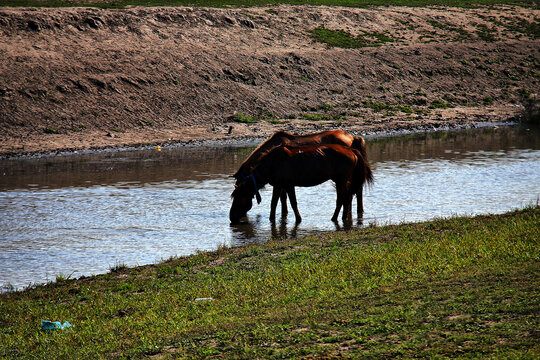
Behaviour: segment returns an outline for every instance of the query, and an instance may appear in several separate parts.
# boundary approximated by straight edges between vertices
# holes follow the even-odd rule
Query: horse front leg
[[[286,190],[288,197],[289,195],[289,200],[291,204],[291,206],[295,215],[296,221],[296,223],[300,223],[302,219],[297,206],[297,202],[294,187],[295,186],[288,188]]]
[[[273,189],[271,203],[271,209],[269,218],[271,222],[274,222],[275,220],[276,211],[277,203],[282,193],[282,189],[280,187],[274,186]]]

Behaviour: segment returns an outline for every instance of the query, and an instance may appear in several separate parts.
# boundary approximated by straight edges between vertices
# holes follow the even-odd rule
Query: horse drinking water
[[[334,130],[305,135],[296,135],[281,131],[275,133],[256,148],[242,164],[237,172],[233,175],[236,179],[237,186],[244,182],[263,156],[276,147],[283,145],[299,146],[308,145],[331,144],[336,144],[357,149],[361,154],[367,164],[367,156],[365,142],[361,136],[355,137],[345,131],[339,130]],[[274,221],[277,204],[277,200],[281,199],[282,210],[281,212],[282,216],[286,216],[288,211],[286,202],[287,196],[287,192],[278,187],[274,186],[271,206],[270,219]],[[359,218],[363,215],[363,210],[362,187],[357,191],[357,212]],[[290,192],[295,192],[293,188]]]
[[[372,183],[373,175],[369,164],[358,150],[335,144],[322,145],[302,146],[280,146],[273,149],[261,157],[256,165],[244,181],[239,184],[232,194],[233,201],[229,215],[231,223],[236,224],[252,207],[252,200],[255,195],[260,203],[259,189],[268,184],[283,190],[288,194],[297,222],[301,222],[301,216],[298,210],[294,188],[296,186],[308,187],[318,185],[328,180],[332,180],[336,185],[337,198],[336,205],[332,220],[336,221],[342,206],[343,208],[342,220],[350,216],[350,209],[353,194],[367,182]],[[272,203],[277,203],[278,194],[273,193]]]

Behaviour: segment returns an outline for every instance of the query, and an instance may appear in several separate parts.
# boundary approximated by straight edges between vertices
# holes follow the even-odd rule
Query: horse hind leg
[[[338,186],[338,184],[336,184],[336,191],[337,195],[336,202],[336,207],[333,215],[331,219],[333,222],[337,222],[337,221],[341,208],[344,207],[344,201],[343,190],[344,192],[343,186]]]
[[[343,208],[342,219],[344,222],[347,221],[352,221],[352,199],[353,195],[351,192],[347,192],[346,196],[345,194],[345,199],[343,203]]]
[[[287,192],[283,190],[281,190],[280,198],[281,204],[281,214],[282,218],[283,218],[287,217],[288,213],[287,200]]]
[[[295,215],[296,221],[296,223],[300,223],[302,219],[297,206],[297,202],[295,192],[294,187],[292,187],[287,189],[287,195],[288,195],[291,206]]]
[[[358,218],[362,218],[364,214],[363,201],[363,187],[360,187],[356,194],[357,200],[357,214]]]

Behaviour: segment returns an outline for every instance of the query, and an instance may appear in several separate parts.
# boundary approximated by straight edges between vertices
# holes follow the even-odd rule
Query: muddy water
[[[288,219],[271,224],[268,219],[271,188],[262,192],[263,202],[250,211],[248,224],[231,227],[228,218],[233,180],[229,177],[253,148],[241,147],[179,147],[161,150],[125,151],[0,162],[0,286],[19,288],[56,279],[58,275],[76,278],[81,276],[106,272],[116,265],[142,265],[203,250],[214,249],[221,244],[236,245],[254,241],[264,241],[270,237],[297,236],[320,231],[332,231],[344,227],[330,221],[335,201],[335,192],[331,182],[312,188],[297,188],[297,195],[303,222],[297,227],[291,212]],[[375,186],[366,192],[364,225],[418,221],[444,216],[502,212],[536,203],[540,194],[540,132],[536,129],[502,128],[369,139],[368,149],[376,177]]]

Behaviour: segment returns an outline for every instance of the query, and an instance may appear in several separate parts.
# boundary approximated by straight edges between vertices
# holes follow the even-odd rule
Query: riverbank
[[[133,268],[117,265],[107,274],[73,280],[59,277],[56,282],[18,292],[0,295],[0,354],[2,358],[81,357],[103,358],[236,357],[244,358],[379,357],[408,358],[412,356],[435,357],[505,357],[536,358],[540,352],[538,343],[539,269],[540,208],[529,208],[507,214],[457,218],[421,223],[367,228],[291,240],[277,240],[172,259],[160,264]],[[41,319],[72,323],[73,328],[49,333],[40,332]]]
[[[77,8],[0,8],[0,156],[132,146],[212,140],[223,141],[266,137],[278,130],[301,133],[343,128],[357,136],[392,132],[471,127],[478,123],[513,121],[524,114],[526,105],[537,99],[540,50],[537,28],[540,10],[509,6],[470,8],[431,7],[375,7],[370,9],[281,5],[270,7],[231,9],[185,8],[147,8],[113,9]]]

